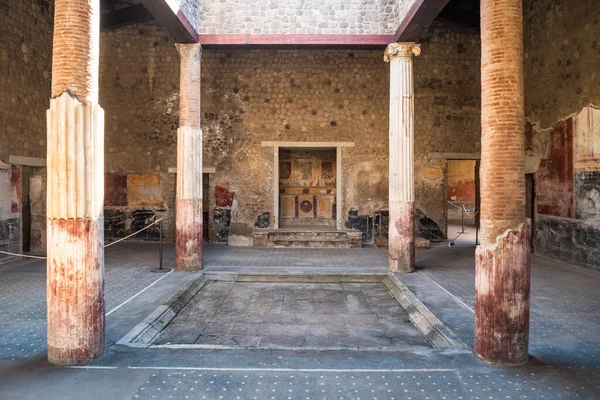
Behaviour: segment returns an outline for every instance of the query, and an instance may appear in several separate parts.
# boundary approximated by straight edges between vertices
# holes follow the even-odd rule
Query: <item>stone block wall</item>
[[[341,2],[310,0],[269,0],[223,1],[199,0],[199,34],[360,34],[369,35],[394,34],[401,20],[416,0],[349,0]]]
[[[212,240],[222,236],[223,230],[216,221],[226,221],[243,231],[254,226],[259,216],[266,212],[273,214],[273,148],[261,146],[263,141],[308,141],[355,142],[355,147],[342,148],[344,216],[350,208],[357,208],[360,215],[372,215],[376,211],[387,207],[388,173],[389,66],[384,62],[382,50],[204,50],[202,57],[202,126],[204,133],[204,167],[216,167],[216,173],[210,174],[208,196]],[[100,104],[106,109],[106,169],[111,174],[157,174],[162,192],[171,233],[174,209],[174,176],[168,169],[176,166],[175,150],[179,99],[179,59],[173,42],[162,28],[153,24],[140,24],[102,34]],[[478,152],[479,116],[478,96],[479,88],[479,46],[478,33],[437,22],[423,43],[423,54],[415,60],[416,125],[415,134],[417,206],[441,226],[445,226],[445,162],[428,159],[429,152]],[[233,195],[226,205],[221,205],[224,189]]]
[[[10,155],[46,158],[46,111],[49,106],[51,87],[51,67],[54,6],[51,0],[0,0],[0,250],[17,253],[21,252],[21,170],[20,166],[7,164]],[[0,254],[0,262],[8,258]],[[43,204],[45,208],[45,198]]]
[[[422,54],[415,58],[415,176],[416,206],[439,226],[442,232],[446,232],[447,206],[446,184],[447,159],[438,159],[430,153],[480,153],[480,134],[481,130],[480,117],[480,41],[479,32],[434,21],[427,36],[422,42]]]
[[[554,126],[557,121],[578,113],[586,106],[592,104],[600,105],[600,75],[598,71],[598,63],[600,55],[600,8],[596,0],[582,0],[575,3],[568,0],[523,0],[524,16],[524,42],[525,102],[525,114],[542,131]]]
[[[201,0],[174,0],[182,12],[196,31],[196,32],[200,32],[201,14]]]
[[[46,111],[49,106],[51,83],[51,68],[54,2],[47,0],[9,0],[0,2],[0,156],[0,161],[8,162],[8,155],[15,155],[45,158],[46,146]]]
[[[176,167],[176,140],[179,121],[179,57],[174,42],[166,31],[155,23],[133,25],[119,30],[101,32],[100,65],[100,105],[105,109],[105,159],[107,178],[105,182],[105,227],[110,237],[119,237],[136,230],[158,218],[165,217],[164,227],[167,238],[174,240],[175,194],[175,174],[167,172],[169,168]],[[157,232],[153,229],[151,237],[157,236]]]
[[[525,87],[526,115],[529,121],[529,131],[528,150],[541,161],[539,168],[535,173],[535,222],[534,241],[537,252],[570,262],[600,268],[600,258],[597,251],[600,235],[600,111],[593,107],[600,105],[600,78],[597,67],[600,63],[600,48],[598,34],[600,27],[600,8],[595,0],[584,0],[575,4],[565,0],[524,0]]]

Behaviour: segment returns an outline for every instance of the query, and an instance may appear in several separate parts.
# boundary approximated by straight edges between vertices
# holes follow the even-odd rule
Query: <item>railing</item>
[[[168,272],[168,269],[163,269],[163,220],[162,218],[155,221],[141,229],[129,235],[114,241],[105,245],[104,248],[112,246],[120,242],[130,238],[151,227],[156,224],[159,224],[159,268],[151,270],[153,272]],[[47,259],[47,257],[22,254],[15,253],[3,251],[0,251],[0,255],[1,254],[25,258],[38,259]]]

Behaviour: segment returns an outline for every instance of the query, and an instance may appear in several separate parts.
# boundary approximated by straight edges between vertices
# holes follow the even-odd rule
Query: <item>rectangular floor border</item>
[[[186,345],[173,344],[161,345],[151,345],[156,338],[203,287],[210,281],[248,282],[267,283],[379,283],[384,286],[395,300],[409,316],[410,320],[432,346],[436,349],[467,349],[466,345],[429,310],[404,284],[398,277],[392,274],[316,274],[242,273],[203,272],[197,280],[193,281],[181,289],[164,304],[159,307],[115,344],[138,348],[161,348],[238,349],[240,347],[215,345],[198,345],[194,344]],[[386,350],[378,347],[347,347],[332,350],[353,350],[380,351]],[[291,348],[282,350],[311,350],[304,347],[300,348]],[[404,351],[401,349],[394,349],[389,351]],[[325,350],[316,347],[312,350]],[[264,348],[269,351],[273,348]]]
[[[199,278],[186,285],[169,298],[166,303],[160,306],[140,323],[137,325],[115,344],[120,345],[124,345],[130,347],[143,348],[147,348],[161,331],[165,329],[166,327],[174,318],[209,281],[204,273],[200,273]]]
[[[383,280],[383,284],[388,290],[394,298],[407,313],[412,322],[431,344],[435,349],[456,348],[467,348],[467,346],[428,309],[396,275],[390,274]]]

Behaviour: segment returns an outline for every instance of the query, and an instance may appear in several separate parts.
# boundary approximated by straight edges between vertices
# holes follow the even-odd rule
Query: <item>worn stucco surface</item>
[[[598,35],[600,28],[600,8],[596,0],[583,0],[576,3],[566,0],[524,0],[524,37],[525,105],[526,116],[541,129],[551,128],[560,119],[579,113],[583,107],[589,104],[600,104],[600,75],[597,64],[600,60],[600,39]]]
[[[600,181],[598,177],[600,162],[596,148],[600,149],[600,137],[598,133],[598,112],[591,107],[600,105],[600,78],[597,67],[600,62],[600,50],[598,34],[600,27],[600,9],[594,0],[579,1],[576,6],[565,0],[556,1],[544,0],[538,1],[524,0],[525,96],[526,116],[532,124],[529,145],[534,155],[540,159],[540,166],[535,175],[536,221],[534,234],[536,251],[564,260],[595,267],[600,266],[600,256],[596,250],[600,242],[600,227],[598,216],[600,212]]]
[[[45,157],[46,145],[46,110],[49,106],[53,19],[54,7],[51,1],[36,1],[8,0],[0,3],[0,161],[8,162],[8,155],[15,155],[37,157]]]

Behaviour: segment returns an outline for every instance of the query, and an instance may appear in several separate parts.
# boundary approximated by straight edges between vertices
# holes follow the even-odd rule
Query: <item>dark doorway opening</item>
[[[22,250],[25,254],[31,251],[31,211],[30,188],[30,179],[32,172],[32,168],[27,166],[21,166],[21,228],[22,246]]]
[[[465,245],[476,245],[478,240],[479,184],[478,174],[479,164],[478,160],[447,160],[446,198],[447,204],[447,234],[448,242],[452,244]]]

